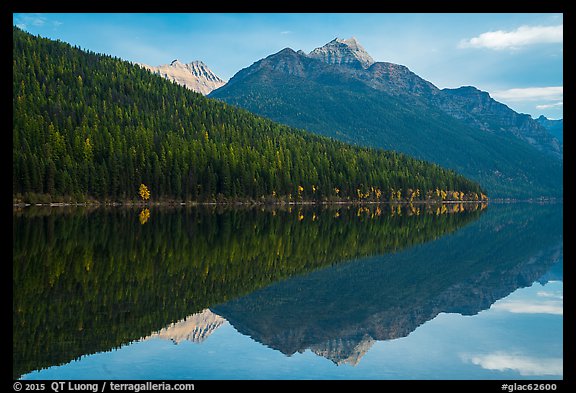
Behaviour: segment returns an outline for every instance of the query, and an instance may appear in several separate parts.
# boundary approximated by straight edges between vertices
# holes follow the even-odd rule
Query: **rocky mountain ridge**
[[[507,132],[512,134],[519,139],[526,142],[540,151],[561,159],[563,151],[562,145],[556,137],[548,132],[544,126],[527,114],[518,113],[501,103],[491,98],[489,94],[472,86],[464,86],[456,89],[442,89],[439,94],[433,97],[433,102],[446,113],[484,131],[496,133]]]
[[[563,119],[553,120],[542,115],[535,120],[541,124],[544,128],[562,144],[563,144]]]
[[[355,66],[359,66],[365,69],[371,66],[374,62],[373,58],[368,53],[357,41],[355,37],[347,39],[336,38],[322,47],[316,48],[307,55],[308,57],[318,59],[329,64],[343,64]]]
[[[169,64],[156,66],[152,66],[141,63],[138,64],[156,74],[199,93],[206,95],[212,91],[224,85],[226,82],[216,75],[206,64],[201,61],[193,61],[189,63],[183,63],[176,59]]]
[[[471,86],[465,86],[454,89],[440,89],[430,82],[423,79],[403,65],[385,62],[375,62],[353,36],[347,40],[337,38],[323,46],[315,49],[308,54],[287,48],[256,63],[252,66],[239,72],[230,82],[232,84],[256,72],[267,71],[281,73],[308,79],[326,81],[328,73],[333,83],[341,83],[360,82],[369,87],[409,101],[416,99],[422,100],[470,126],[492,133],[508,133],[538,149],[557,158],[562,158],[562,144],[538,122],[526,114],[520,114],[490,97],[488,93]],[[319,60],[320,64],[308,59]]]
[[[417,75],[404,66],[386,62],[375,62],[353,36],[352,38],[344,40],[337,38],[325,45],[310,52],[309,57],[321,60],[325,63],[350,66],[357,68],[361,65],[361,71],[351,71],[361,81],[371,87],[398,96],[416,96],[427,101],[442,110],[449,115],[468,124],[489,132],[508,132],[540,150],[561,159],[562,149],[560,142],[543,127],[541,123],[533,119],[528,114],[520,114],[514,111],[507,106],[491,98],[489,94],[472,86],[465,86],[454,89],[440,89]]]
[[[207,339],[211,334],[226,322],[223,318],[213,313],[209,309],[205,309],[200,312],[191,315],[181,320],[167,326],[158,331],[151,334],[141,340],[146,340],[156,338],[172,340],[176,345],[186,341],[197,343],[201,343]]]

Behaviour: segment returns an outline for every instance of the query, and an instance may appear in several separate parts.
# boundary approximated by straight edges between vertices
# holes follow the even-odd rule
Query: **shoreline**
[[[13,207],[28,207],[32,206],[43,207],[135,207],[141,208],[148,207],[180,206],[184,207],[197,206],[236,206],[240,207],[253,206],[297,206],[301,205],[308,206],[343,205],[423,205],[446,204],[463,204],[494,203],[498,204],[515,203],[536,203],[540,204],[549,203],[563,203],[563,199],[524,199],[499,198],[495,199],[474,201],[470,200],[463,201],[453,200],[438,201],[434,200],[392,201],[297,201],[286,202],[282,201],[275,202],[265,201],[206,202],[192,201],[183,202],[179,201],[136,202],[61,202],[39,203],[13,203]]]
[[[142,207],[165,206],[291,206],[306,205],[310,206],[319,205],[371,205],[390,204],[390,205],[431,204],[488,203],[488,200],[480,201],[433,201],[435,200],[423,201],[420,200],[416,201],[321,201],[315,201],[265,202],[258,201],[232,202],[201,202],[195,201],[181,202],[173,201],[151,202],[62,202],[40,203],[13,203],[13,207],[25,207],[32,206],[55,207],[80,206],[93,207],[105,206],[118,207],[124,206],[127,207]]]

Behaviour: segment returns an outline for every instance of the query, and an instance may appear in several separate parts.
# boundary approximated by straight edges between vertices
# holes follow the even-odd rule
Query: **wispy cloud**
[[[563,101],[563,86],[552,86],[550,87],[540,87],[516,88],[491,92],[492,97],[498,100],[515,101]]]
[[[56,20],[51,20],[43,14],[39,13],[33,13],[31,14],[19,14],[14,16],[14,24],[18,27],[24,30],[28,29],[30,27],[43,27],[48,26],[57,28],[63,23]]]
[[[534,302],[512,301],[506,301],[508,302],[497,303],[492,306],[492,309],[505,311],[513,313],[534,314],[544,314],[563,315],[563,306],[562,301],[548,301]]]
[[[514,313],[533,314],[544,314],[563,315],[563,295],[561,291],[543,291],[537,291],[537,297],[529,300],[517,300],[505,299],[498,301],[492,305],[492,309]]]
[[[15,16],[14,20],[14,24],[20,28],[25,29],[31,26],[39,27],[45,25],[47,18],[41,14],[36,13],[34,14],[27,14]]]
[[[563,376],[563,358],[539,358],[527,356],[519,354],[511,354],[504,352],[494,352],[494,353],[475,355],[466,355],[462,356],[465,361],[468,361],[485,369],[502,371],[511,370],[517,371],[520,375],[527,376]]]
[[[550,298],[563,299],[563,293],[559,291],[538,291],[536,296]]]
[[[549,109],[554,108],[563,107],[563,102],[555,102],[557,103],[550,104],[546,104],[536,105],[535,108],[540,110],[545,109]]]
[[[513,107],[518,106],[523,109],[515,109],[520,111],[527,110],[531,111],[554,110],[562,110],[563,106],[563,86],[551,86],[547,87],[512,88],[512,89],[493,91],[489,94],[496,100],[507,104]]]
[[[485,32],[473,38],[461,40],[459,44],[459,48],[485,48],[497,50],[512,49],[516,49],[529,45],[547,43],[563,43],[563,25],[547,26],[528,26],[524,25],[512,31],[506,31],[502,30]]]

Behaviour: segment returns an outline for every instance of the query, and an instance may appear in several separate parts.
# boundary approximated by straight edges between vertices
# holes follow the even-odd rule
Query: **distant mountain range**
[[[481,183],[492,197],[532,198],[541,196],[560,197],[562,193],[562,143],[538,121],[525,114],[520,114],[491,98],[489,94],[470,86],[456,89],[439,89],[402,65],[375,61],[354,38],[342,40],[338,38],[308,54],[288,48],[269,56],[238,72],[228,83],[208,95],[283,123],[352,143],[400,151],[453,169]]]
[[[545,116],[541,115],[541,116],[535,120],[542,125],[547,131],[559,141],[562,146],[563,143],[563,119],[556,120],[552,120],[545,117]]]
[[[519,114],[503,104],[491,98],[488,93],[479,90],[471,86],[454,89],[442,89],[434,101],[443,111],[452,116],[484,131],[495,133],[501,132],[510,133],[522,141],[526,142],[540,151],[561,159],[563,150],[560,142],[557,137],[547,131],[546,127],[541,122],[533,120],[529,114]]]
[[[170,64],[156,66],[152,66],[141,63],[139,65],[178,84],[186,87],[201,94],[206,95],[212,91],[224,85],[226,82],[216,75],[206,64],[201,61],[194,61],[186,64],[174,59]]]

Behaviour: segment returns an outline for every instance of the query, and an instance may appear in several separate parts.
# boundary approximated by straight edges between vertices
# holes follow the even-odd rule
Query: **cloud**
[[[25,14],[23,15],[19,15],[14,18],[14,24],[18,27],[22,29],[26,29],[30,26],[38,27],[43,26],[46,22],[47,18],[40,14]]]
[[[546,104],[536,105],[536,107],[535,108],[540,110],[545,109],[549,109],[559,107],[563,107],[563,102],[555,102],[557,103],[550,104]]]
[[[496,303],[492,306],[492,309],[505,311],[513,313],[534,314],[544,314],[563,315],[563,305],[561,301],[551,301],[533,302],[511,301],[506,301],[508,302]]]
[[[537,294],[537,296],[542,297],[555,298],[559,299],[563,299],[563,295],[562,292],[556,291],[538,291]]]
[[[509,370],[513,370],[524,376],[563,376],[563,358],[539,358],[515,354],[509,354],[505,352],[495,352],[484,355],[463,355],[464,361],[468,361],[485,369],[502,371]]]
[[[563,297],[562,292],[552,291],[537,291],[537,298],[529,301],[521,300],[502,300],[498,301],[492,305],[492,309],[514,313],[533,314],[544,314],[563,315]]]
[[[512,49],[516,49],[529,45],[547,43],[563,43],[563,24],[554,26],[521,26],[515,30],[511,31],[506,31],[502,30],[485,32],[476,37],[468,39],[461,40],[459,44],[459,48],[486,48],[495,50]]]
[[[47,17],[40,13],[33,13],[31,14],[19,14],[14,17],[14,24],[18,27],[24,30],[28,29],[30,27],[34,27],[38,28],[47,26],[51,26],[55,28],[59,27],[63,23],[56,20],[49,20]]]
[[[552,86],[550,87],[540,87],[518,88],[514,88],[506,90],[495,91],[491,93],[492,97],[498,100],[503,100],[516,102],[525,101],[563,101],[563,86]]]
[[[489,94],[496,100],[507,104],[519,111],[526,111],[559,110],[561,111],[563,107],[563,86],[552,86],[548,87],[514,88],[506,90],[493,91]]]

